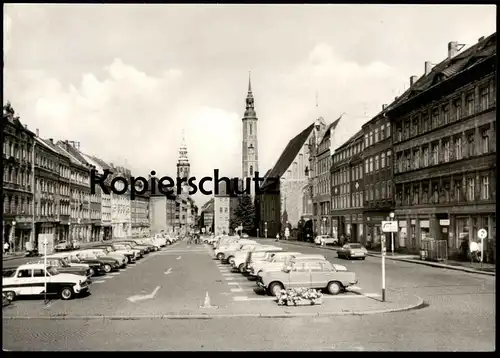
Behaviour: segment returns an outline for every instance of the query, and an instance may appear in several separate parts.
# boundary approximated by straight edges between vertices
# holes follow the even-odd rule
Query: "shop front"
[[[387,218],[379,213],[381,212],[376,212],[374,213],[365,213],[364,227],[366,244],[367,248],[372,248],[379,247],[381,242],[381,238],[382,232],[381,227],[382,221],[390,220],[387,214]]]
[[[364,242],[363,227],[363,215],[362,213],[358,213],[356,214],[352,214],[351,217],[351,241],[353,242],[362,243]]]

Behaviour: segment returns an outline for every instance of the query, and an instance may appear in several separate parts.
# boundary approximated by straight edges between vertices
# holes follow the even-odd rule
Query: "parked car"
[[[160,248],[166,246],[167,244],[167,239],[165,235],[161,233],[157,233],[151,238],[152,242]]]
[[[261,253],[264,255],[266,251],[271,251],[275,252],[282,251],[283,248],[270,245],[261,245],[257,244],[255,245],[249,245],[248,249],[239,251],[234,254],[233,260],[231,264],[232,268],[236,268],[242,273],[246,273],[246,267],[248,259],[252,254]]]
[[[54,246],[54,250],[57,251],[61,251],[76,250],[80,248],[80,244],[78,240],[67,241],[64,240],[59,242]]]
[[[133,252],[134,256],[134,260],[136,261],[143,257],[144,252],[139,249],[136,249],[132,247],[129,243],[117,242],[115,243],[111,243],[111,244],[116,250]]]
[[[116,254],[124,255],[126,259],[127,263],[127,264],[135,262],[135,252],[131,250],[125,249],[120,249],[116,247],[112,244],[100,244],[93,247],[93,248],[106,250],[109,256],[113,253]]]
[[[265,270],[269,270],[275,268],[281,270],[285,263],[287,258],[302,255],[301,253],[297,252],[278,252],[271,255],[267,260],[257,261],[253,261],[248,264],[247,271],[250,275],[256,277],[260,273],[261,273]]]
[[[149,252],[157,251],[157,247],[154,244],[146,242],[144,239],[133,239],[133,241],[139,245],[145,246],[148,248]]]
[[[335,295],[343,291],[348,287],[358,283],[354,272],[344,271],[337,271],[331,263],[325,260],[309,261],[299,261],[291,260],[289,264],[280,271],[273,271],[267,272],[263,275],[258,277],[257,285],[267,291],[270,295],[279,296],[281,290],[291,288],[303,288],[326,289],[328,293]]]
[[[251,264],[267,260],[272,257],[275,253],[279,252],[283,252],[283,249],[279,247],[273,247],[270,249],[265,249],[261,250],[260,248],[251,252],[248,252],[247,255],[245,263],[245,272],[248,273],[248,269]]]
[[[238,243],[229,246],[225,248],[221,248],[216,254],[216,258],[217,258],[222,261],[226,261],[230,264],[232,264],[234,260],[234,255],[239,251],[247,251],[251,249],[255,246],[261,244],[255,243],[246,243],[248,242],[242,243],[238,242]]]
[[[28,265],[20,265],[10,277],[3,277],[2,283],[2,291],[11,302],[18,296],[29,295],[43,295],[45,288],[45,281],[47,284],[47,295],[58,295],[64,300],[68,300],[74,297],[75,295],[84,293],[90,290],[91,283],[89,279],[83,276],[65,273],[60,273],[55,267],[49,266],[45,269],[44,264],[32,264]]]
[[[338,245],[339,243],[339,242],[338,238],[330,236],[331,235],[319,235],[314,239],[314,243],[318,245],[320,245],[322,240],[322,238],[325,243],[325,245]]]
[[[120,243],[126,243],[130,244],[133,248],[142,250],[143,255],[152,251],[152,246],[144,245],[142,245],[135,241],[130,239],[119,239],[113,242]]]
[[[241,238],[249,238],[249,235],[245,233],[244,232],[241,236]]]
[[[67,273],[85,276],[90,277],[92,276],[92,272],[90,269],[89,265],[83,264],[77,266],[73,266],[68,263],[65,258],[54,256],[47,256],[47,265],[54,267],[61,273]],[[44,264],[45,262],[44,258],[39,259],[28,262],[28,264]]]
[[[77,254],[70,252],[64,252],[62,253],[57,253],[50,256],[53,257],[59,257],[63,259],[71,266],[81,267],[84,265],[89,266],[90,274],[92,276],[97,274],[104,273],[103,263],[97,260],[85,259],[83,260],[77,256]]]
[[[89,248],[84,250],[80,250],[80,252],[90,252],[94,254],[98,258],[105,258],[114,259],[118,262],[119,266],[119,268],[125,268],[127,264],[128,261],[125,255],[113,252],[109,253],[106,249],[100,248]]]
[[[337,251],[337,256],[340,258],[344,258],[348,259],[357,258],[364,260],[366,258],[367,250],[361,244],[357,243],[348,243],[350,244],[346,244],[339,249]]]
[[[91,260],[100,262],[103,264],[102,269],[104,273],[109,273],[118,270],[121,265],[119,261],[113,258],[107,257],[97,257],[97,255],[91,251],[84,250],[80,251],[75,251],[73,252],[78,258],[84,262],[87,260]]]
[[[285,267],[292,261],[328,261],[324,255],[314,254],[298,254],[300,255],[287,256],[284,258],[284,262],[280,264],[265,266],[261,273],[257,273],[257,276],[260,276],[266,273],[273,271],[281,271]]]
[[[161,244],[158,240],[156,241],[150,238],[144,238],[139,241],[143,244],[147,245],[151,245],[154,247],[154,251],[159,251],[161,248]]]

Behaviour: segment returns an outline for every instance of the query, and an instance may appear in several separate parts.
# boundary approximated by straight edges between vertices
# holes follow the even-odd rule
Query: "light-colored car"
[[[345,258],[351,260],[349,259],[358,258],[363,260],[366,258],[367,252],[366,248],[362,245],[358,243],[348,243],[350,244],[346,244],[339,249],[337,251],[337,256],[340,258]]]
[[[249,238],[249,235],[245,233],[244,233],[240,236],[243,238]]]
[[[216,255],[217,258],[222,261],[226,261],[230,264],[232,264],[233,263],[235,254],[240,251],[247,251],[252,250],[254,246],[261,245],[257,243],[246,243],[248,242],[242,243],[238,242],[238,243],[230,246],[224,249],[218,249],[220,250]]]
[[[121,249],[116,247],[111,244],[100,244],[92,247],[93,248],[97,249],[101,249],[108,253],[107,254],[108,256],[114,254],[118,255],[119,254],[125,256],[126,260],[127,260],[127,264],[135,262],[135,254],[132,250],[128,250],[123,248]]]
[[[165,235],[161,233],[157,233],[151,238],[154,243],[159,247],[163,247],[167,245],[166,244],[167,240]]]
[[[79,256],[77,251],[73,251],[75,252],[70,252],[56,253],[50,256],[56,257],[60,257],[66,261],[69,265],[73,266],[88,265],[90,268],[90,273],[92,277],[97,274],[101,274],[106,273],[105,266],[104,268],[105,263],[101,260],[89,258],[84,258]]]
[[[333,237],[329,235],[318,235],[314,240],[315,244],[320,245],[321,245],[323,239],[325,245],[338,245],[339,241],[338,238]]]
[[[228,257],[225,253],[225,251],[232,250],[236,248],[240,247],[246,244],[257,244],[254,240],[250,240],[242,239],[241,240],[226,242],[217,246],[214,253],[216,258],[220,260],[223,260]]]
[[[138,249],[134,249],[130,244],[126,243],[112,243],[111,245],[118,251],[122,251],[129,252],[133,253],[135,261],[143,257],[143,253]]]
[[[325,260],[309,261],[299,261],[291,260],[288,265],[280,271],[270,271],[258,277],[257,285],[267,291],[270,295],[279,296],[283,289],[294,288],[303,288],[326,289],[328,293],[335,295],[343,291],[348,287],[358,283],[354,272],[344,271],[337,271],[331,263]]]
[[[247,266],[247,272],[252,276],[256,276],[266,270],[270,270],[274,269],[281,270],[287,261],[290,257],[294,257],[302,255],[300,252],[278,252],[273,254],[272,254],[265,259],[257,261],[258,260],[252,260]]]
[[[109,252],[105,249],[101,248],[89,248],[87,249],[79,251],[81,252],[88,251],[93,253],[99,258],[111,258],[115,259],[119,262],[120,266],[118,267],[123,268],[127,266],[128,260],[126,256],[120,253],[113,252]]]
[[[266,267],[259,273],[258,271],[256,276],[260,276],[272,271],[280,271],[285,267],[292,261],[327,261],[326,257],[324,255],[314,254],[298,254],[300,255],[286,256],[284,262],[280,265],[278,265],[278,264]]]
[[[77,240],[72,240],[68,241],[64,240],[59,242],[54,246],[54,250],[57,251],[59,251],[76,250],[80,248],[80,242]]]
[[[236,252],[234,256],[233,262],[231,264],[232,268],[237,268],[241,273],[245,273],[246,269],[247,263],[252,255],[257,255],[261,252],[263,258],[266,252],[278,252],[283,250],[283,248],[270,245],[254,245],[256,246],[251,246],[248,250],[244,250]]]

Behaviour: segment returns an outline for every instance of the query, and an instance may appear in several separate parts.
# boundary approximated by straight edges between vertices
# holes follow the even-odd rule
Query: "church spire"
[[[246,99],[246,110],[244,116],[244,118],[252,118],[256,119],[256,113],[254,107],[254,99],[252,91],[251,82],[251,71],[249,71],[248,91]]]
[[[188,157],[187,146],[185,138],[185,132],[186,131],[182,130],[182,141],[179,150],[179,154],[178,163],[181,164],[189,163]]]

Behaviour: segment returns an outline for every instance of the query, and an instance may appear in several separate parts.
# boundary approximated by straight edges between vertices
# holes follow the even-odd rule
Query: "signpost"
[[[481,230],[478,230],[478,236],[481,240],[481,254],[480,259],[481,265],[482,267],[483,259],[483,255],[484,251],[483,247],[484,239],[488,238],[487,237],[487,230],[483,229],[479,229]]]
[[[381,227],[383,232],[390,232],[391,234],[391,247],[392,255],[394,255],[394,232],[398,232],[397,221],[382,221]]]
[[[381,251],[382,257],[381,261],[382,265],[382,302],[385,302],[385,291],[386,287],[385,276],[385,259],[386,249],[385,244],[386,242],[385,235],[382,235],[381,238]]]
[[[47,304],[47,250],[48,240],[46,236],[43,237],[43,241],[42,243],[44,247],[44,292],[44,304]]]

